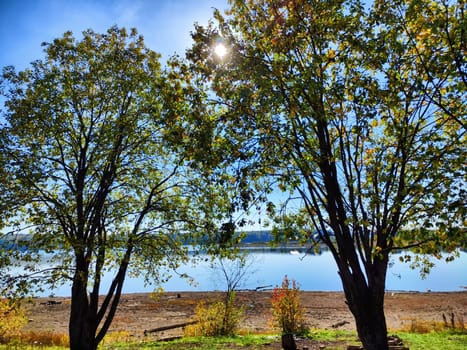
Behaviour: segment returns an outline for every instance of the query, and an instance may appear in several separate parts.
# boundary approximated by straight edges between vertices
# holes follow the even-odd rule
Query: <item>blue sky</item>
[[[71,30],[77,38],[81,38],[81,32],[90,28],[97,32],[103,33],[113,25],[129,28],[135,27],[145,39],[146,46],[162,54],[162,63],[173,53],[184,54],[186,48],[190,47],[192,43],[190,33],[194,28],[194,22],[204,25],[213,17],[213,7],[224,11],[228,6],[227,0],[0,0],[0,70],[7,65],[14,65],[17,71],[24,70],[32,61],[45,58],[41,42],[50,42],[54,39],[62,36],[66,31]],[[0,111],[4,105],[0,97]]]
[[[144,37],[147,46],[153,50],[162,54],[164,60],[175,52],[182,54],[191,43],[190,32],[194,28],[193,23],[207,24],[213,13],[213,8],[224,10],[227,6],[227,0],[0,0],[0,68],[9,65],[14,65],[17,70],[23,70],[34,60],[44,58],[41,42],[51,42],[54,38],[61,37],[65,31],[71,30],[78,39],[82,31],[90,28],[97,32],[104,32],[113,25],[129,28],[135,27]]]

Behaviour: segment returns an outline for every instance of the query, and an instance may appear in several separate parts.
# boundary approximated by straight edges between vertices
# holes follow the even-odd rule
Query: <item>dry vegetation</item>
[[[185,322],[194,319],[196,306],[202,302],[208,305],[221,298],[224,294],[216,292],[202,293],[183,292],[179,293],[137,294],[124,295],[111,330],[104,343],[107,344],[115,342],[157,339],[183,335],[183,329],[177,329],[144,336],[144,330],[166,325]],[[464,320],[467,316],[467,292],[451,292],[449,293],[388,293],[386,297],[386,313],[390,332],[401,331],[424,333],[434,330],[439,331],[449,329],[466,330]],[[40,298],[24,304],[25,318],[28,322],[19,335],[20,343],[66,346],[68,341],[67,332],[69,305],[69,298]],[[354,323],[345,303],[343,294],[338,292],[301,292],[300,295],[307,322],[312,328],[324,330],[354,330]],[[239,334],[270,333],[279,332],[270,328],[271,312],[271,292],[264,292],[237,292],[237,303],[244,308],[244,318],[240,325]]]

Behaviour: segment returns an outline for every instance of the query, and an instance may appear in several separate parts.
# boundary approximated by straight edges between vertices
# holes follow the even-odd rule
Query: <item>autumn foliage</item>
[[[23,310],[22,310],[17,302],[6,299],[0,299],[0,343],[9,341],[20,334],[21,329],[27,322],[27,320]]]
[[[295,280],[289,280],[286,274],[282,282],[282,286],[274,288],[271,301],[272,305],[271,311],[272,315],[272,325],[281,329],[283,334],[301,334],[305,333],[307,329],[305,320],[304,311],[300,303],[300,288]]]
[[[202,303],[198,304],[195,311],[197,323],[195,325],[189,326],[185,329],[185,334],[189,336],[230,336],[235,335],[239,325],[240,320],[243,315],[243,309],[235,306],[235,293],[231,292],[224,301],[217,301],[209,305]]]

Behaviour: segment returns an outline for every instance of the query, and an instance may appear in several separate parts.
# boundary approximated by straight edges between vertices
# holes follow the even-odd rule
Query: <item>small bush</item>
[[[164,295],[165,291],[163,287],[159,286],[150,294],[150,298],[156,302],[156,303],[160,302],[162,296]]]
[[[189,326],[185,329],[185,334],[189,336],[231,336],[235,334],[237,330],[239,322],[243,314],[243,309],[235,307],[235,294],[231,292],[227,294],[225,301],[216,301],[208,306],[203,302],[198,304],[195,310],[197,323],[193,325]]]
[[[131,334],[127,331],[114,331],[112,332],[108,332],[105,336],[100,345],[102,348],[104,345],[108,345],[118,343],[125,343],[130,341],[131,339]]]
[[[272,325],[281,329],[283,334],[303,334],[307,332],[307,328],[305,320],[304,311],[300,304],[299,287],[295,280],[290,281],[286,275],[282,282],[282,286],[274,288],[271,301],[272,305],[271,314],[272,312]]]
[[[12,339],[19,336],[21,330],[23,326],[27,323],[27,319],[23,310],[17,301],[8,299],[0,299],[0,343],[8,342]]]

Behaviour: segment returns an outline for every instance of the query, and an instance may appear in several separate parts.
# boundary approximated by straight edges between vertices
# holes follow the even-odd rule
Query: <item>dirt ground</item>
[[[158,339],[181,335],[182,328],[155,333],[143,331],[165,326],[182,323],[193,320],[195,306],[202,301],[208,302],[221,298],[223,294],[216,292],[170,292],[159,294],[155,297],[150,294],[124,294],[110,331],[123,331],[132,339]],[[429,292],[425,293],[405,292],[387,292],[385,299],[385,306],[388,328],[392,331],[411,328],[424,324],[434,324],[451,323],[451,318],[457,324],[467,323],[467,291],[462,292]],[[304,308],[308,324],[312,327],[323,329],[338,329],[355,330],[353,318],[347,307],[343,293],[339,292],[301,292],[301,303]],[[29,321],[25,331],[47,331],[67,334],[70,298],[37,298],[27,305]],[[237,302],[245,308],[245,315],[240,327],[243,332],[264,333],[271,332],[270,321],[270,291],[237,291]]]

